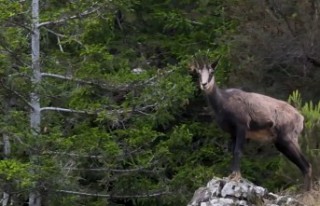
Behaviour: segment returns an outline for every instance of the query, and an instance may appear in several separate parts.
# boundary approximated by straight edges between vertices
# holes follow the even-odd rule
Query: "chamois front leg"
[[[229,174],[229,179],[238,181],[239,180],[241,179],[240,165],[240,161],[242,154],[245,142],[246,130],[243,128],[238,128],[236,132],[236,136],[232,135],[232,151],[233,155],[232,166],[232,172],[230,176]]]

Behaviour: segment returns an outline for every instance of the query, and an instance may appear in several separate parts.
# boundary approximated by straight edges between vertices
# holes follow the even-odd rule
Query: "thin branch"
[[[41,73],[42,77],[46,77],[57,78],[57,79],[73,81],[81,84],[85,84],[89,85],[98,86],[99,88],[106,89],[109,91],[124,91],[130,88],[128,84],[126,85],[122,85],[118,87],[112,86],[114,85],[109,85],[105,83],[90,81],[77,78],[71,77],[73,76],[62,75],[50,73]]]
[[[59,48],[62,53],[64,52],[64,50],[61,43],[60,38],[61,37],[57,36],[57,40]]]
[[[20,98],[23,102],[31,108],[33,108],[33,107],[29,101],[22,95],[16,91],[14,90],[13,90],[7,86],[1,81],[0,81],[2,86],[6,89],[11,92],[16,96]]]
[[[19,72],[21,73],[17,73],[9,74],[8,77],[10,78],[21,77],[30,78],[30,75],[26,73],[23,73]]]
[[[61,34],[52,30],[48,28],[44,27],[44,29],[48,31],[48,32],[53,34],[53,35],[57,36],[58,39],[59,37],[62,38],[67,38],[69,37],[63,34]],[[71,39],[76,42],[80,45],[83,46],[83,44],[78,40],[74,38]]]
[[[122,169],[104,168],[82,168],[68,167],[66,168],[62,168],[66,170],[81,171],[88,171],[105,172],[123,173],[127,173],[142,172],[153,173],[154,171],[146,169],[146,167],[141,167],[130,169]]]
[[[132,111],[133,112],[139,113],[145,115],[151,115],[147,113],[144,111],[151,110],[153,111],[156,107],[158,105],[155,103],[156,104],[148,105],[147,105],[143,107],[134,108]]]
[[[123,85],[116,86],[101,82],[95,81],[85,80],[78,78],[76,78],[72,76],[64,75],[49,73],[41,73],[41,77],[46,77],[57,78],[57,79],[73,81],[82,84],[84,84],[96,86],[102,89],[107,89],[105,90],[113,92],[116,91],[127,91],[137,87],[142,87],[149,84],[152,85],[158,77],[168,75],[174,71],[173,68],[172,70],[166,71],[160,74],[158,74],[147,79],[141,82],[135,83],[121,84]]]
[[[80,192],[76,191],[64,190],[55,190],[55,192],[68,194],[72,195],[89,196],[95,197],[112,198],[118,199],[135,198],[143,198],[156,197],[170,194],[170,192],[166,191],[157,191],[148,193],[132,195],[113,195],[109,194],[93,193]]]
[[[201,22],[200,22],[193,20],[189,20],[187,19],[186,21],[192,24],[197,25],[203,26],[204,24]]]
[[[41,110],[39,111],[53,111],[62,112],[73,113],[86,114],[93,115],[97,114],[102,111],[104,110],[104,108],[98,109],[94,111],[78,110],[71,109],[58,107],[43,107],[39,109]],[[116,113],[117,114],[122,114],[132,112],[134,111],[131,109],[123,110],[117,109],[115,110],[111,110],[107,111],[107,114],[111,115]],[[141,110],[150,108],[148,107],[142,107]]]
[[[62,34],[61,34],[50,29],[45,27],[44,29],[48,31],[48,32],[53,34],[58,37],[66,37],[66,35]]]
[[[290,23],[288,19],[285,14],[281,11],[280,7],[276,5],[271,5],[270,1],[269,0],[265,0],[266,3],[268,7],[266,10],[268,14],[275,19],[276,19],[281,22],[281,20],[284,22],[290,33],[294,39],[296,36],[294,30],[290,24]],[[281,17],[282,19],[280,19]]]
[[[44,154],[53,155],[51,154],[58,155],[65,155],[71,157],[85,158],[98,159],[102,159],[106,157],[102,155],[93,155],[79,154],[64,152],[58,152],[50,151],[46,151],[42,153]]]
[[[166,71],[161,74],[156,75],[146,80],[139,84],[141,86],[148,84],[152,82],[158,77],[164,75],[162,76],[167,75],[168,75],[174,71],[174,69],[173,69]]]
[[[65,112],[74,113],[89,114],[96,114],[98,113],[93,111],[77,110],[64,108],[56,107],[43,107],[39,109],[41,110],[39,111],[50,111]]]
[[[88,196],[94,197],[98,197],[111,198],[111,195],[106,194],[92,193],[88,193],[75,191],[65,190],[55,190],[55,192],[68,194],[73,195]]]
[[[87,84],[92,85],[98,85],[100,84],[92,81],[88,81],[72,77],[72,76],[61,75],[57,74],[49,73],[41,73],[42,77],[51,77],[60,79],[64,80],[75,81],[75,82]]]
[[[100,159],[104,159],[107,157],[103,155],[96,155],[80,154],[64,152],[50,151],[45,151],[41,154],[56,155],[63,155],[71,157],[82,158]],[[118,158],[126,156],[124,155],[129,155],[136,154],[140,152],[141,152],[141,147],[140,147],[136,149],[128,152],[125,154],[117,155]],[[151,159],[150,162],[152,161]]]
[[[49,21],[43,22],[38,24],[38,28],[39,27],[55,24],[58,24],[63,23],[69,20],[78,19],[79,19],[94,13],[95,12],[100,8],[98,7],[94,8],[92,8],[85,11],[77,15],[70,16],[68,17],[64,17],[60,19],[53,21]]]
[[[8,22],[10,26],[11,23],[13,26],[18,26],[24,29],[25,29],[30,32],[32,31],[32,28],[28,26],[30,24],[23,24],[19,22],[11,21],[12,22]]]
[[[58,33],[51,30],[52,29],[45,28],[49,33],[54,34],[57,38],[58,45],[61,52],[63,53],[64,51],[61,43],[60,38],[66,36],[62,34],[60,34]]]

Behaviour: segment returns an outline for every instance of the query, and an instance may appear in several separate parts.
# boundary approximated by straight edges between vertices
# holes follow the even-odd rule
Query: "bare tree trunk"
[[[40,97],[37,90],[37,85],[41,82],[40,59],[40,42],[39,19],[39,0],[32,0],[32,22],[31,45],[32,67],[32,75],[31,80],[32,82],[33,90],[30,94],[30,103],[32,107],[30,114],[30,125],[35,141],[40,131],[41,114],[40,111]],[[41,197],[39,191],[34,190],[29,193],[29,206],[41,206]],[[31,153],[30,159],[31,163],[35,164],[37,157]],[[36,171],[30,171],[34,173]],[[36,186],[36,182],[35,184],[34,186]]]
[[[32,19],[33,17],[32,32],[31,52],[32,58],[32,82],[34,91],[30,94],[31,100],[32,109],[30,115],[30,126],[34,133],[34,135],[38,135],[40,131],[40,116],[41,118],[40,109],[40,98],[36,88],[38,84],[39,84],[41,80],[40,61],[40,32],[38,27],[39,21],[39,0],[33,0],[32,3]]]
[[[9,193],[5,192],[3,193],[2,206],[8,206],[9,204],[8,205],[10,197]]]
[[[4,148],[3,146],[4,154],[4,159],[7,159],[10,155],[11,151],[11,147],[10,143],[9,136],[5,134],[3,134],[3,140]],[[7,183],[4,185],[4,189],[2,201],[2,206],[6,206],[9,205],[10,196],[8,189],[9,183]]]

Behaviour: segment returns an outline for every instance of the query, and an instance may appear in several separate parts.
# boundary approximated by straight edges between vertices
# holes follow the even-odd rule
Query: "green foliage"
[[[212,124],[207,123],[199,113],[203,110],[204,100],[197,96],[198,92],[194,79],[187,71],[187,63],[191,55],[198,51],[207,51],[209,46],[212,57],[222,56],[219,67],[218,82],[225,83],[228,78],[230,65],[227,58],[229,51],[223,35],[231,29],[232,25],[225,19],[222,1],[144,1],[123,0],[119,1],[96,1],[81,0],[72,2],[54,1],[42,2],[40,8],[40,20],[49,24],[40,28],[41,34],[41,70],[44,74],[39,85],[32,87],[30,83],[31,66],[30,55],[30,4],[0,1],[1,9],[0,21],[1,25],[0,62],[1,83],[0,96],[3,106],[0,119],[1,134],[10,136],[11,152],[6,159],[0,164],[3,180],[12,187],[12,200],[26,200],[28,189],[20,195],[14,195],[21,188],[44,190],[48,194],[45,201],[49,205],[98,205],[130,203],[137,205],[184,205],[190,198],[194,189],[203,184],[214,175],[226,175],[226,171],[229,167],[230,155],[225,149],[228,140],[223,133]],[[36,135],[30,129],[29,117],[30,107],[29,103],[30,93],[35,91],[39,93],[41,106],[41,132]],[[82,192],[90,196],[76,196],[66,192],[60,196],[56,190]],[[93,194],[110,194],[117,198],[95,198]],[[89,15],[80,16],[93,8],[99,9]],[[154,197],[140,198],[147,194],[162,194]],[[20,185],[15,185],[13,179],[17,179]],[[41,187],[30,183],[37,182]]]
[[[29,174],[30,164],[26,163],[23,163],[13,159],[9,159],[11,160],[1,160],[0,163],[0,176],[3,184],[3,182],[5,182],[14,181],[18,188],[23,189],[27,188],[31,185],[33,177]]]
[[[192,22],[183,16],[183,15],[173,11],[169,12],[165,12],[161,11],[161,12],[155,14],[155,16],[159,22],[165,23],[163,26],[163,31],[165,32],[169,32],[173,30],[176,32],[189,33],[193,28]]]
[[[18,3],[20,2],[11,2],[9,3],[5,0],[1,0],[0,3],[0,19],[1,21],[6,20],[17,15],[18,14],[23,11],[22,8],[22,6]]]

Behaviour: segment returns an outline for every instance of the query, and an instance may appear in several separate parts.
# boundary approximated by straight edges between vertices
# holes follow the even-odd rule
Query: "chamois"
[[[295,108],[286,102],[271,97],[256,93],[246,92],[240,89],[219,89],[215,81],[214,73],[216,69],[219,59],[213,63],[209,64],[208,58],[195,58],[190,66],[190,70],[198,72],[200,87],[206,96],[209,105],[214,111],[217,124],[226,132],[230,134],[232,141],[232,149],[233,157],[231,167],[232,172],[229,177],[234,180],[238,180],[241,178],[240,167],[240,159],[246,139],[273,143],[278,150],[300,169],[304,177],[304,186],[307,191],[311,190],[311,182],[312,168],[310,164],[302,153],[298,141],[298,137],[303,130],[304,118]]]

